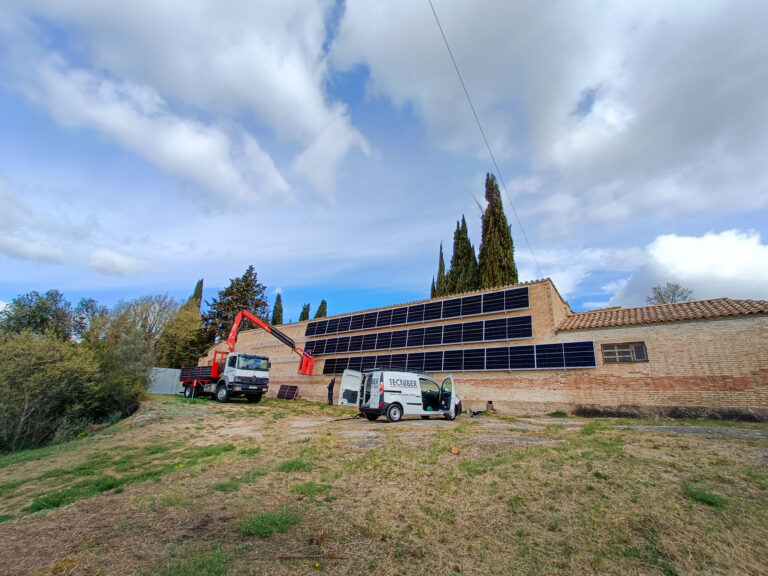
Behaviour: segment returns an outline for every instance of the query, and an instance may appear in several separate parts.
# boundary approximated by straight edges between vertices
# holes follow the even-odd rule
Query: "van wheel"
[[[398,404],[391,404],[388,409],[386,414],[388,422],[397,422],[401,420],[403,414],[401,406]]]
[[[374,421],[378,419],[379,418],[379,414],[371,413],[365,413],[365,417],[370,421]]]
[[[444,414],[444,418],[451,421],[455,419],[456,417],[456,413],[455,408],[454,408]]]
[[[217,387],[216,394],[216,400],[222,403],[227,402],[229,395],[226,388],[225,384],[221,384]]]

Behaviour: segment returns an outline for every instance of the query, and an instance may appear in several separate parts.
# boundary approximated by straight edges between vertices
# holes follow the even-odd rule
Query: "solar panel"
[[[314,336],[317,324],[316,322],[311,322],[307,324],[305,334],[306,337],[310,336]]]
[[[344,316],[343,318],[339,318],[339,327],[338,332],[349,332],[349,324],[352,320],[352,316]]]
[[[312,354],[316,356],[324,354],[325,346],[325,341],[323,340],[319,340],[314,343],[314,348],[312,348]]]
[[[528,369],[536,369],[536,364],[535,347],[531,345],[529,346],[514,346],[509,348],[509,369],[515,370]]]
[[[436,302],[432,302],[425,304],[424,309],[424,321],[437,320],[441,319],[442,315],[442,301],[438,301]]]
[[[504,292],[502,291],[483,294],[483,305],[482,303],[483,313],[488,313],[502,311],[504,310]]]
[[[348,362],[347,369],[361,371],[362,357],[351,357]]]
[[[330,338],[325,341],[325,345],[324,354],[332,354],[336,353],[336,351],[338,340],[337,338]]]
[[[355,352],[362,350],[363,335],[357,335],[350,337],[349,350],[351,352]]]
[[[536,368],[548,368],[552,369],[557,368],[564,368],[564,361],[563,348],[562,344],[541,344],[536,346]]]
[[[351,317],[350,326],[350,331],[354,331],[359,330],[363,328],[364,318],[364,314],[359,314]]]
[[[424,318],[424,304],[414,305],[408,308],[408,318],[407,322],[410,323],[422,322]]]
[[[483,340],[483,324],[482,320],[477,322],[472,322],[464,323],[462,329],[462,342],[477,342]]]
[[[451,299],[443,301],[442,312],[442,318],[450,318],[459,317],[461,314],[461,299]]]
[[[465,349],[463,359],[463,370],[485,370],[485,349],[481,348],[482,349]]]
[[[444,352],[443,363],[443,371],[449,372],[450,371],[459,371],[463,370],[463,350],[449,350]]]
[[[379,350],[390,349],[392,333],[390,332],[384,332],[378,334],[376,345],[376,349]]]
[[[400,330],[392,333],[391,341],[390,346],[393,349],[398,348],[402,348],[406,347],[407,343],[408,330]]]
[[[429,352],[425,353],[424,364],[424,371],[429,372],[438,372],[442,371],[443,354],[442,350],[437,352]]]
[[[376,327],[377,318],[378,314],[377,312],[369,312],[364,315],[363,326],[364,329]]]
[[[367,351],[374,350],[376,346],[377,334],[367,334],[363,335],[363,339],[362,350]]]
[[[467,316],[480,314],[482,309],[482,295],[471,296],[465,297],[461,299],[461,316]]]
[[[313,355],[314,353],[316,341],[307,341],[304,346],[305,351]]]
[[[328,322],[326,329],[326,333],[331,334],[335,333],[338,331],[339,319],[337,318],[332,318],[334,319],[329,319]]]
[[[484,322],[484,340],[488,341],[499,340],[505,340],[507,337],[507,323],[505,318],[489,320]]]
[[[424,346],[434,345],[438,345],[442,344],[442,340],[443,326],[430,326],[425,329],[424,342]]]
[[[364,371],[372,370],[375,366],[376,360],[376,356],[365,356],[362,360],[361,370]]]
[[[350,337],[346,336],[347,337],[338,337],[338,343],[336,349],[336,353],[345,353],[349,351],[349,347]]]
[[[326,334],[327,322],[328,324],[327,320],[322,320],[324,321],[318,321],[317,323],[315,335],[322,335]]]
[[[462,324],[453,324],[451,325],[445,325],[443,328],[443,344],[461,343],[462,339]]]
[[[325,375],[335,374],[336,359],[327,359],[324,364],[323,373]]]
[[[417,328],[408,330],[408,340],[407,347],[420,347],[424,345],[424,340],[425,328]]]
[[[531,316],[521,316],[515,317],[507,318],[507,339],[513,339],[530,338],[533,336],[532,331],[532,320]]]
[[[563,344],[565,360],[565,366],[569,368],[596,367],[594,347],[593,342],[571,342]]]
[[[375,367],[377,368],[381,368],[385,369],[390,367],[390,363],[391,357],[390,355],[381,355],[374,357],[376,358]]]
[[[407,361],[407,354],[392,354],[390,361],[390,367],[397,369],[406,369]]]
[[[348,362],[348,358],[337,358],[336,361],[335,369],[335,373],[338,374],[342,373],[346,368],[347,370]]]
[[[424,372],[424,359],[425,353],[421,352],[416,353],[409,353],[407,361],[407,370],[410,370],[420,372]]]
[[[509,352],[507,347],[499,347],[495,348],[486,348],[486,362],[485,366],[487,370],[508,370],[509,366]]]
[[[511,289],[504,292],[505,296],[505,310],[510,310],[528,308],[529,306],[529,300],[528,287],[522,287],[524,288]]]
[[[392,309],[388,310],[383,310],[378,313],[377,327],[387,327],[391,325]]]
[[[408,308],[395,308],[392,312],[392,319],[390,323],[392,326],[396,326],[399,324],[405,324],[408,320]]]

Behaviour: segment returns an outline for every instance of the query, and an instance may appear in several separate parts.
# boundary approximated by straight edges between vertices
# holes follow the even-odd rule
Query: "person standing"
[[[333,393],[335,382],[335,377],[332,377],[332,378],[327,387],[328,391],[328,403],[329,405],[333,405]]]

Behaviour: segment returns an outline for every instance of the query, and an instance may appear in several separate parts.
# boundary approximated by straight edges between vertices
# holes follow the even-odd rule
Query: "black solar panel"
[[[386,350],[390,349],[391,340],[392,334],[391,332],[386,332],[382,333],[379,333],[377,338],[376,349],[379,350]]]
[[[430,326],[425,329],[424,342],[424,346],[434,345],[438,345],[442,344],[442,338],[443,326]]]
[[[483,340],[483,324],[482,320],[477,322],[469,322],[463,324],[462,337],[462,342],[477,342]]]
[[[517,317],[507,318],[507,335],[508,339],[513,339],[530,338],[533,336],[532,331],[532,320],[531,316],[521,316]]]
[[[346,336],[347,337],[338,337],[338,343],[336,349],[337,354],[341,353],[345,353],[349,351],[349,345],[350,337]]]
[[[509,368],[513,370],[526,369],[535,369],[536,367],[535,347],[531,345],[529,346],[514,346],[509,348]]]
[[[359,330],[363,328],[364,318],[364,314],[359,314],[351,317],[350,326],[350,331],[354,331]]]
[[[391,343],[390,345],[392,349],[401,348],[405,348],[407,344],[407,340],[408,330],[400,330],[392,333]]]
[[[347,332],[350,330],[351,316],[347,316],[345,317],[339,318],[338,331],[340,333]]]
[[[378,368],[386,369],[390,367],[390,363],[391,355],[380,355],[376,357],[376,361],[375,366]]]
[[[363,327],[364,329],[376,327],[378,312],[369,312],[364,315]]]
[[[424,340],[425,328],[417,328],[408,330],[408,340],[407,347],[420,347],[424,345]]]
[[[394,369],[399,369],[403,370],[406,369],[407,361],[407,354],[392,354],[390,361],[390,366]]]
[[[507,339],[507,323],[505,318],[489,320],[484,322],[484,338],[486,341],[503,340]]]
[[[461,343],[462,339],[462,324],[453,324],[451,325],[445,325],[443,328],[443,344]]]
[[[463,366],[463,370],[485,370],[485,349],[464,349]]]
[[[424,360],[424,371],[429,372],[438,372],[442,371],[443,354],[442,350],[438,352],[426,352]]]
[[[331,334],[335,333],[338,331],[339,319],[337,318],[332,318],[334,319],[329,319],[328,322],[326,329],[326,333]]]
[[[483,313],[488,313],[502,311],[504,310],[504,291],[499,291],[497,292],[487,293],[483,295],[483,305],[482,303]]]
[[[507,347],[499,347],[497,348],[490,348],[486,349],[486,370],[508,370],[509,366],[509,352]]]
[[[347,369],[359,371],[361,370],[362,357],[351,357],[348,362]]]
[[[564,357],[562,344],[542,344],[536,346],[536,368],[547,368],[551,369],[558,368],[564,368]]]
[[[322,320],[324,321],[319,321],[317,322],[315,335],[322,335],[326,334],[327,322],[328,324],[327,320]]]
[[[323,340],[319,340],[314,343],[314,348],[312,348],[312,354],[315,356],[324,354],[325,348],[325,341]]]
[[[323,374],[326,375],[335,374],[336,364],[336,359],[329,359],[324,362]]]
[[[410,323],[422,322],[424,318],[424,304],[414,305],[408,308],[408,318],[407,322]]]
[[[422,351],[418,353],[412,353],[408,354],[407,366],[407,370],[410,370],[420,372],[424,372],[424,359],[425,355]]]
[[[407,322],[408,309],[406,306],[401,308],[397,308],[392,311],[391,325],[398,325],[403,324]]]
[[[362,350],[367,351],[374,350],[376,346],[377,334],[367,334],[363,335],[363,339]]]
[[[306,337],[313,336],[315,335],[315,332],[317,323],[315,322],[311,322],[307,324],[305,334]]]
[[[444,352],[443,363],[443,371],[449,372],[450,371],[459,371],[463,370],[463,350],[449,350]]]
[[[348,358],[337,358],[336,361],[335,369],[335,373],[338,374],[342,373],[346,368],[347,370],[348,362]]]
[[[325,341],[325,345],[324,354],[332,354],[336,353],[336,351],[338,340],[337,338],[330,338]]]
[[[363,335],[358,335],[350,337],[349,350],[351,352],[357,352],[362,350]]]
[[[376,360],[376,356],[367,356],[362,359],[361,371],[367,371],[373,369],[375,366]]]
[[[432,302],[425,304],[424,311],[424,321],[437,320],[441,319],[442,315],[442,304],[441,300],[436,302]]]
[[[391,325],[392,309],[388,310],[383,310],[378,313],[377,323],[377,327],[387,327]]]
[[[505,310],[510,310],[528,308],[529,306],[529,300],[528,287],[522,287],[524,288],[512,289],[505,291]]]
[[[594,346],[592,342],[573,342],[563,344],[564,349],[565,363],[566,368],[596,367],[595,355],[594,350]]]
[[[442,314],[442,318],[453,318],[461,316],[461,299],[457,299],[443,300]]]
[[[306,351],[312,355],[314,355],[314,351],[316,342],[314,341],[307,341],[304,346],[305,351]]]
[[[480,314],[482,310],[482,295],[471,296],[465,297],[461,299],[461,316],[467,316]]]

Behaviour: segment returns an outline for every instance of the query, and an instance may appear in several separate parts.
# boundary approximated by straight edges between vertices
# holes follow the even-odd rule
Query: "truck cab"
[[[425,418],[441,416],[452,421],[461,411],[461,401],[456,392],[452,375],[448,375],[441,383],[422,373],[386,370],[376,370],[368,372],[345,370],[342,375],[338,405],[356,406],[368,420],[375,420],[384,414],[389,422],[399,421],[403,416],[416,415]]]
[[[226,358],[223,369],[220,374],[218,382],[210,385],[216,388],[211,391],[219,402],[226,402],[230,397],[245,396],[249,402],[259,402],[268,389],[270,361],[267,357],[257,355],[241,353],[230,353]]]

